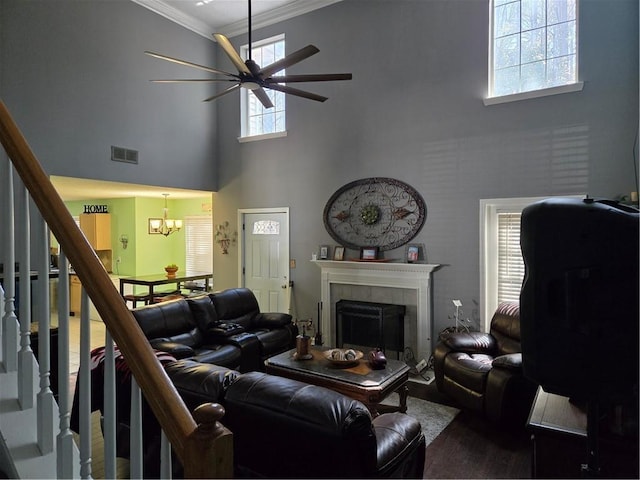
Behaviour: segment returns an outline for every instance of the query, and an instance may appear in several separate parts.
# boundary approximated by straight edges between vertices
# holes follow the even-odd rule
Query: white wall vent
[[[136,150],[128,149],[123,147],[111,146],[111,160],[116,161],[135,164],[138,164],[138,156],[139,152]]]

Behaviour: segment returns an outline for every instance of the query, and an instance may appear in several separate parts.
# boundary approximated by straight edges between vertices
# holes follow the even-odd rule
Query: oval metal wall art
[[[325,228],[334,240],[343,246],[354,249],[370,246],[377,246],[381,252],[397,248],[409,242],[419,233],[426,219],[427,210],[424,200],[417,190],[403,182],[392,178],[372,177],[354,181],[343,186],[332,195],[324,208],[323,217]]]

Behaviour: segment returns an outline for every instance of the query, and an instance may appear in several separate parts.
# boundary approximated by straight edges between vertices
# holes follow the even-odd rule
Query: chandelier
[[[182,229],[182,220],[168,218],[169,215],[167,203],[167,198],[170,194],[162,194],[165,198],[165,205],[163,211],[163,218],[149,218],[148,222],[149,234],[160,234],[167,236]]]

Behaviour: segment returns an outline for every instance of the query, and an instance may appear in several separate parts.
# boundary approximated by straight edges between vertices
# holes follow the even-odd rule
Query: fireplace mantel
[[[337,261],[325,260],[311,260],[321,271],[321,291],[322,313],[321,328],[326,344],[333,347],[335,341],[334,330],[331,320],[331,284],[361,285],[388,288],[395,288],[415,290],[417,295],[417,347],[416,358],[428,360],[431,354],[431,342],[432,328],[431,315],[432,309],[431,274],[439,268],[440,264],[432,264],[380,262]]]

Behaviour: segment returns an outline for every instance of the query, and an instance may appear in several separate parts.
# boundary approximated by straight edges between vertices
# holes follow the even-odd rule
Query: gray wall
[[[370,176],[393,177],[408,183],[421,192],[429,208],[426,224],[414,241],[426,244],[428,260],[445,266],[434,275],[435,331],[450,325],[451,298],[460,298],[468,306],[479,300],[479,198],[588,193],[593,196],[616,197],[636,190],[632,152],[638,127],[638,1],[581,0],[580,5],[580,78],[586,82],[582,92],[487,107],[481,102],[487,88],[488,1],[482,0],[348,0],[255,32],[254,40],[285,32],[289,51],[313,43],[321,52],[289,69],[288,73],[353,72],[353,81],[303,85],[310,90],[330,97],[324,104],[288,96],[288,137],[239,145],[239,100],[232,94],[210,104],[201,103],[213,87],[149,84],[151,78],[194,76],[194,72],[142,55],[147,49],[222,68],[232,68],[213,43],[128,1],[0,1],[0,96],[15,116],[48,173],[53,174],[218,191],[214,208],[215,221],[235,221],[237,208],[289,206],[291,210],[291,256],[298,261],[292,275],[297,313],[300,318],[314,316],[319,298],[319,270],[307,261],[320,244],[335,244],[324,229],[321,211],[332,193],[347,182]],[[237,259],[215,250],[216,288],[237,285]],[[109,145],[140,149],[141,157],[138,167],[109,161]],[[237,46],[246,42],[246,36],[232,39]],[[400,258],[405,249],[387,253]]]
[[[220,175],[215,215],[234,220],[236,208],[287,206],[291,207],[291,255],[298,263],[293,272],[295,302],[300,318],[315,317],[320,285],[319,269],[307,261],[319,244],[335,244],[323,227],[322,210],[330,195],[345,183],[369,176],[392,177],[407,182],[423,194],[429,215],[415,242],[425,243],[429,262],[446,265],[434,275],[435,332],[451,324],[452,298],[461,298],[469,316],[474,301],[479,301],[479,200],[483,198],[577,194],[614,197],[636,190],[632,152],[638,127],[638,2],[634,0],[584,0],[580,2],[580,78],[586,83],[582,92],[485,107],[481,101],[487,89],[488,1],[473,0],[437,1],[397,0],[348,0],[254,33],[254,40],[285,32],[289,52],[312,42],[321,52],[286,71],[292,73],[353,72],[353,81],[304,85],[307,89],[330,97],[324,104],[287,97],[287,137],[239,145],[239,116],[237,102],[222,101],[218,104]],[[236,283],[235,270],[229,268],[228,287]],[[399,259],[405,253],[403,248],[388,254]],[[234,44],[246,43],[246,38],[237,37]]]
[[[215,43],[171,22],[128,0],[79,1],[1,0],[0,5],[0,95],[24,133],[36,155],[45,166],[48,174],[207,190],[215,188],[216,106],[201,101],[213,92],[211,85],[163,85],[149,83],[152,78],[198,77],[197,71],[152,58],[142,52],[149,50],[188,59],[198,63],[215,65],[216,59]],[[119,163],[110,160],[110,145],[140,150],[139,165]]]

